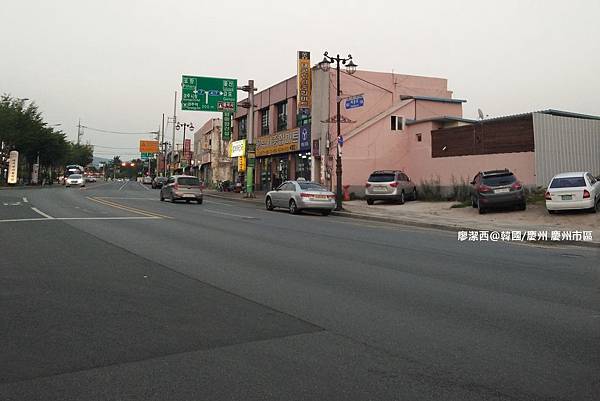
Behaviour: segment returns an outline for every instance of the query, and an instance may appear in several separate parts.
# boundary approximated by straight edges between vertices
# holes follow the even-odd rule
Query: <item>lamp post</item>
[[[343,209],[342,202],[342,163],[340,151],[340,147],[342,143],[341,130],[341,116],[340,105],[341,101],[340,74],[340,68],[341,64],[346,66],[346,73],[350,75],[355,74],[357,66],[352,60],[352,56],[349,55],[345,58],[340,57],[339,54],[335,57],[329,56],[327,50],[324,54],[324,59],[319,64],[319,68],[325,72],[329,71],[330,65],[331,63],[336,62],[336,79],[337,85],[336,108],[336,124],[337,128],[336,149],[336,206],[335,210],[338,211]]]
[[[183,155],[185,158],[185,148],[186,132],[186,128],[188,128],[193,131],[194,129],[193,123],[183,123],[177,122],[175,126],[177,131],[178,130],[182,127],[183,127]],[[191,153],[189,148],[188,153],[186,160],[187,160],[187,164],[189,167],[191,163],[190,158],[191,160]]]

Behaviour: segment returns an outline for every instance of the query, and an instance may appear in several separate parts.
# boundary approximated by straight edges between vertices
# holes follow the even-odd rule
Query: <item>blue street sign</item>
[[[345,108],[348,109],[356,108],[364,106],[364,97],[362,96],[357,96],[346,99],[345,104]]]
[[[338,136],[338,144],[341,146],[343,146],[344,142],[343,136],[339,135],[341,136]]]

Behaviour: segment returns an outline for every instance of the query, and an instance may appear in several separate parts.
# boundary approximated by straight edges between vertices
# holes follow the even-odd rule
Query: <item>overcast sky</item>
[[[600,0],[544,1],[497,1],[301,0],[294,1],[238,0],[213,1],[53,0],[3,0],[0,17],[0,92],[36,101],[49,124],[60,123],[70,139],[75,140],[78,118],[86,126],[115,131],[149,131],[158,129],[163,113],[172,115],[174,91],[180,89],[181,74],[237,78],[241,84],[252,78],[260,90],[296,74],[296,50],[310,50],[315,64],[324,51],[343,54],[351,53],[361,69],[447,78],[455,98],[467,99],[463,116],[475,118],[479,107],[491,117],[549,108],[600,115]],[[100,146],[130,148],[114,150],[96,148],[96,154],[108,157],[117,154],[127,158],[134,157],[140,136],[108,135],[86,130],[82,141]],[[200,112],[178,112],[184,120],[198,126],[214,115]]]

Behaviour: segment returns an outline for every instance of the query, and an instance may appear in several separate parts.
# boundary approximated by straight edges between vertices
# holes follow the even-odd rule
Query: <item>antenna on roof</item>
[[[478,115],[480,120],[483,120],[485,118],[484,115],[483,111],[479,108],[478,109]]]

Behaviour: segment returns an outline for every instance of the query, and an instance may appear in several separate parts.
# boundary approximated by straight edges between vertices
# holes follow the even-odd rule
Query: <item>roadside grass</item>
[[[462,208],[471,207],[472,205],[470,200],[466,200],[459,203],[454,204],[449,208]]]
[[[546,187],[538,187],[536,188],[525,188],[526,201],[530,204],[545,203],[545,199],[544,196],[546,191]]]

